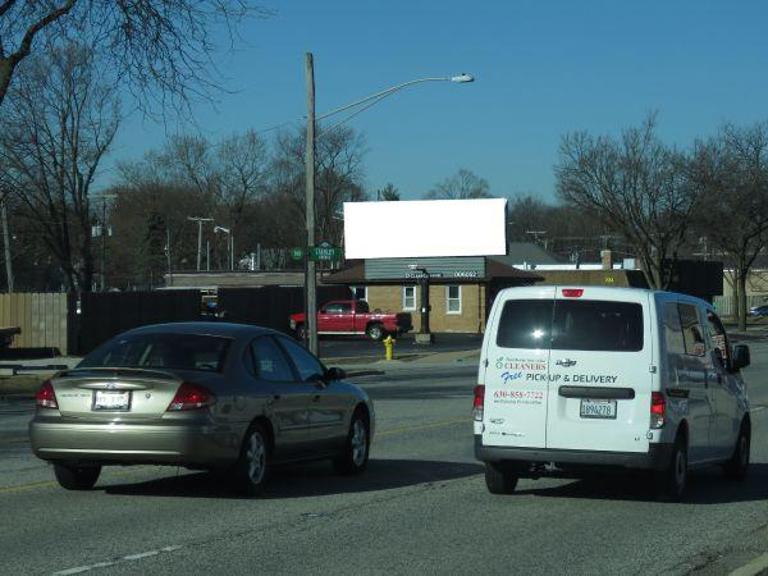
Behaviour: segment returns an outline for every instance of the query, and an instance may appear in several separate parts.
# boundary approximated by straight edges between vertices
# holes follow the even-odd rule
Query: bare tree
[[[363,175],[362,163],[366,152],[365,139],[351,128],[342,126],[319,132],[317,138],[315,186],[316,184],[316,218],[318,238],[336,244],[340,244],[343,227],[341,213],[343,202],[366,200],[366,195],[362,187]],[[304,204],[304,136],[302,132],[286,133],[278,135],[273,166],[273,177],[276,190],[292,198],[295,210],[300,211]],[[303,216],[293,224],[303,222]]]
[[[398,201],[401,199],[399,190],[391,183],[387,183],[384,187],[376,191],[377,200],[388,201]]]
[[[253,6],[246,0],[50,0],[29,1],[2,0],[0,4],[0,105],[4,100],[7,92],[23,61],[36,52],[44,53],[66,44],[74,38],[93,47],[108,65],[104,73],[127,85],[136,97],[138,105],[146,110],[150,101],[165,103],[169,97],[177,103],[184,103],[192,95],[206,93],[216,85],[212,57],[214,50],[213,29],[222,22],[230,32],[230,38],[234,39],[236,25],[249,14],[266,15],[268,11]]]
[[[697,230],[706,237],[708,243],[723,253],[734,269],[734,285],[738,304],[737,308],[740,329],[745,329],[747,309],[746,286],[750,271],[756,259],[768,243],[768,122],[762,122],[747,128],[739,128],[729,125],[722,128],[719,134],[706,141],[697,143],[690,165],[690,177],[702,197],[700,208],[696,214]]]
[[[487,180],[478,176],[471,171],[462,168],[454,175],[437,184],[433,189],[424,195],[424,199],[471,199],[488,198],[492,197]]]
[[[91,290],[94,271],[91,231],[92,217],[89,193],[100,162],[113,141],[119,122],[119,106],[114,85],[100,81],[99,68],[92,51],[82,44],[69,44],[50,53],[28,59],[26,72],[9,91],[9,104],[0,108],[0,163],[4,168],[3,178],[19,199],[26,215],[60,265],[71,290]]]
[[[555,168],[558,194],[565,202],[596,214],[609,229],[625,237],[635,250],[641,262],[649,286],[662,289],[670,286],[672,266],[684,241],[696,202],[696,198],[687,182],[683,155],[663,144],[657,137],[655,131],[655,115],[650,115],[639,128],[626,129],[618,139],[609,136],[593,137],[584,132],[569,134],[561,138],[559,163]]]

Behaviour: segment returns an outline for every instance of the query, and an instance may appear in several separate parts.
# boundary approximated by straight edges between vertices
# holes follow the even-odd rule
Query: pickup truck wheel
[[[377,341],[381,340],[384,336],[385,332],[383,326],[379,323],[374,323],[369,325],[366,329],[366,335],[373,340]]]

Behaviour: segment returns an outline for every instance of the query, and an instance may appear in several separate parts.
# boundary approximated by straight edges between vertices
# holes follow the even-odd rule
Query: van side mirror
[[[324,378],[327,381],[344,380],[347,376],[346,372],[341,368],[335,367],[331,367],[326,370]]]
[[[750,354],[750,350],[748,346],[744,344],[736,344],[733,349],[733,357],[732,366],[734,371],[740,370],[742,368],[749,366],[751,362]]]

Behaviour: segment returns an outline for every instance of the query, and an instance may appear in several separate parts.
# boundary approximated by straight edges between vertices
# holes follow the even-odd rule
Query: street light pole
[[[307,117],[305,163],[306,197],[305,209],[306,213],[305,288],[305,345],[313,354],[318,355],[318,342],[316,320],[317,301],[316,286],[316,262],[310,258],[310,251],[315,245],[315,105],[315,91],[313,57],[312,53],[305,53],[305,74],[307,97]]]
[[[305,153],[306,195],[305,202],[306,218],[305,285],[305,344],[311,352],[318,355],[318,346],[316,320],[317,301],[316,286],[316,262],[310,258],[310,250],[315,244],[315,128],[316,120],[321,120],[350,109],[362,106],[353,116],[391,95],[409,86],[426,82],[442,82],[465,83],[474,82],[474,77],[464,73],[452,76],[419,78],[396,85],[316,117],[315,112],[315,92],[313,54],[308,52],[305,56],[305,72],[307,99],[307,120]],[[428,277],[425,294],[428,301]],[[426,320],[428,330],[428,316]],[[428,333],[430,340],[432,335]]]
[[[198,223],[198,236],[197,259],[197,272],[201,271],[202,245],[202,226],[203,222],[212,222],[214,218],[198,217],[187,217],[187,220],[194,221]]]

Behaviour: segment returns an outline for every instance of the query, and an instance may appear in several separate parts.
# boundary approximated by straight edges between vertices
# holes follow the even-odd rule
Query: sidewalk
[[[351,358],[326,358],[322,359],[326,366],[337,366],[342,368],[351,375],[380,374],[392,371],[403,371],[415,367],[421,368],[423,367],[453,365],[476,365],[479,360],[480,349],[467,350],[444,352],[433,352],[425,351],[424,353],[403,355],[390,361],[380,358],[371,357]]]

